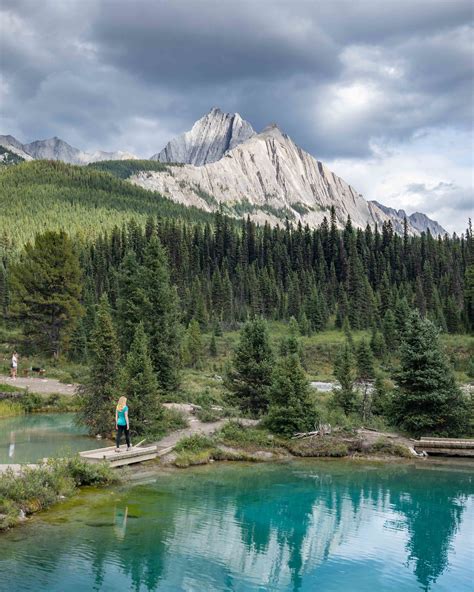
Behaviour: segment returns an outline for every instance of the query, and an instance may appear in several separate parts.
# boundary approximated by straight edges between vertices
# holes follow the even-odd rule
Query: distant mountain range
[[[320,224],[324,217],[329,218],[331,206],[334,206],[339,227],[343,226],[350,215],[353,225],[360,228],[390,221],[396,232],[401,233],[406,218],[408,233],[417,235],[428,230],[434,235],[443,235],[447,232],[436,222],[421,213],[407,214],[403,211],[387,207],[376,201],[366,201],[361,194],[308,153],[299,147],[273,123],[258,134],[238,113],[224,113],[216,107],[196,122],[190,130],[173,139],[159,152],[149,159],[167,164],[164,170],[149,170],[145,161],[140,161],[129,181],[146,189],[157,191],[176,202],[210,211],[221,209],[233,216],[249,216],[258,222],[281,223],[287,219],[314,227]],[[52,159],[82,165],[100,161],[138,159],[134,155],[124,152],[83,152],[56,138],[23,144],[12,136],[0,136],[0,145],[25,160],[38,159]]]
[[[44,140],[38,140],[24,145],[11,135],[0,135],[0,145],[27,160],[37,159],[54,160],[59,160],[70,164],[85,165],[94,162],[109,160],[121,160],[136,159],[137,157],[131,153],[119,151],[113,152],[98,151],[91,153],[84,152],[70,145],[66,142],[57,137]]]

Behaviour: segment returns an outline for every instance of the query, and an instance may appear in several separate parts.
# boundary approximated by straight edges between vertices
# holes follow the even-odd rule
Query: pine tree
[[[134,338],[126,358],[125,364],[120,376],[121,394],[127,397],[127,403],[130,408],[130,428],[133,433],[140,435],[147,433],[152,433],[159,429],[159,424],[163,417],[163,408],[160,401],[158,382],[154,372],[148,346],[148,339],[145,333],[143,323],[139,323],[136,329]]]
[[[394,377],[397,385],[393,402],[393,418],[397,425],[416,435],[428,434],[445,435],[455,435],[463,433],[467,426],[468,410],[466,399],[456,384],[453,372],[440,346],[437,330],[431,321],[421,318],[417,311],[410,316],[407,330],[403,337],[402,345],[400,349],[401,367]]]
[[[310,396],[308,381],[297,355],[293,354],[280,359],[275,369],[269,394],[270,398],[270,403],[268,411],[268,416],[265,422],[271,431],[286,436],[291,436],[296,432],[313,431],[318,421],[318,415]]]
[[[239,343],[234,353],[232,365],[227,374],[225,384],[232,393],[236,403],[242,410],[256,416],[267,411],[269,399],[269,389],[272,382],[272,374],[274,358],[270,345],[267,325],[263,319],[256,319],[247,322],[241,332]]]
[[[333,391],[333,397],[335,404],[339,406],[348,414],[355,410],[356,404],[356,396],[354,390],[355,375],[354,366],[354,360],[350,343],[346,339],[345,343],[336,355],[334,366],[334,374],[341,387]]]
[[[149,303],[144,288],[142,281],[144,272],[142,267],[138,262],[134,251],[128,251],[125,256],[118,273],[118,287],[117,310],[116,318],[122,347],[122,351],[126,352],[130,347],[135,335],[136,328],[143,318],[144,312]]]
[[[370,394],[368,380],[374,378],[375,372],[373,355],[368,343],[364,338],[358,345],[356,353],[356,364],[357,362],[356,374],[358,381],[360,381],[362,389],[362,416],[365,421],[369,417],[371,410]]]
[[[155,371],[157,375],[160,388],[165,391],[171,391],[177,388],[179,380],[181,331],[178,320],[178,302],[176,292],[170,281],[167,258],[163,246],[157,237],[153,235],[145,250],[141,283],[146,297],[142,313],[145,331],[149,338],[150,353]]]
[[[392,352],[396,350],[399,344],[399,338],[397,329],[396,320],[394,314],[391,310],[388,310],[385,315],[383,322],[383,333],[386,345],[388,350]]]
[[[213,332],[211,336],[211,339],[209,345],[209,355],[212,357],[217,357],[218,353],[217,346],[217,342],[215,333]]]
[[[301,362],[302,356],[302,349],[298,339],[300,332],[298,324],[295,318],[291,317],[288,327],[289,330],[288,335],[282,338],[280,345],[280,356],[294,355],[293,354],[297,355]]]
[[[79,414],[79,420],[88,427],[89,433],[93,435],[103,435],[108,436],[112,432],[114,425],[115,404],[120,394],[117,388],[118,383],[120,360],[120,350],[116,333],[113,323],[107,296],[103,294],[97,312],[95,326],[91,336],[90,345],[90,375],[81,392],[81,410]]]
[[[34,244],[28,243],[20,261],[12,266],[11,284],[14,300],[11,310],[13,317],[22,323],[25,333],[33,345],[45,352],[58,356],[63,350],[67,351],[69,339],[83,313],[83,309],[80,303],[81,289],[81,271],[78,257],[71,240],[64,231],[57,232],[49,231],[36,237]]]
[[[372,330],[370,345],[372,351],[375,356],[380,359],[384,358],[386,354],[386,346],[385,339],[382,333],[374,326]]]
[[[192,319],[186,332],[184,344],[185,352],[185,357],[187,364],[193,368],[200,368],[202,365],[202,360],[204,351],[201,333],[198,321],[194,319]]]

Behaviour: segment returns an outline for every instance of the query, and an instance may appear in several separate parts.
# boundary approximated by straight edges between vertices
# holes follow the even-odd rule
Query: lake
[[[251,464],[225,463],[183,470],[164,470],[143,483],[130,484],[99,491],[87,490],[1,537],[0,590],[20,592],[129,591],[249,592],[286,591],[410,592],[422,590],[458,592],[472,590],[473,568],[474,482],[472,473],[452,468],[411,463],[391,464],[307,460],[278,464]]]
[[[34,463],[46,457],[64,455],[90,449],[112,445],[107,441],[88,437],[84,428],[75,424],[75,413],[39,413],[37,414],[29,414],[0,419],[0,464],[13,464]]]

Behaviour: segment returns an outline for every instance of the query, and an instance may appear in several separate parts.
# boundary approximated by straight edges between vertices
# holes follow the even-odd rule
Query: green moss
[[[5,529],[15,525],[19,520],[22,512],[27,515],[49,507],[63,497],[72,495],[79,486],[88,485],[103,486],[117,481],[117,475],[106,463],[89,464],[77,456],[67,459],[59,459],[51,460],[35,468],[25,467],[20,473],[16,474],[10,469],[0,475],[0,529]]]

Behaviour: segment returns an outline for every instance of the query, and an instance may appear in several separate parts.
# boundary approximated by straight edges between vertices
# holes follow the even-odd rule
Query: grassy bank
[[[388,457],[409,458],[413,456],[405,445],[381,436],[372,441],[367,441],[354,430],[342,430],[330,436],[308,438],[296,440],[277,437],[262,427],[247,427],[236,421],[231,421],[212,436],[196,435],[182,439],[175,448],[172,463],[179,468],[185,468],[194,465],[199,465],[221,460],[230,460],[259,461],[276,459],[284,457],[300,457],[329,458],[354,456],[373,457]]]
[[[117,476],[107,464],[89,464],[77,457],[73,457],[69,459],[55,459],[34,468],[25,467],[20,473],[16,474],[10,469],[0,475],[0,530],[4,530],[16,525],[29,515],[49,507],[65,497],[69,497],[76,491],[78,487],[87,485],[104,486],[117,481]]]
[[[10,417],[27,413],[55,413],[74,412],[79,409],[79,401],[77,397],[68,395],[53,394],[49,395],[32,393],[9,385],[0,384],[0,392],[16,392],[25,393],[21,397],[9,399],[4,399],[0,400],[0,418]]]

